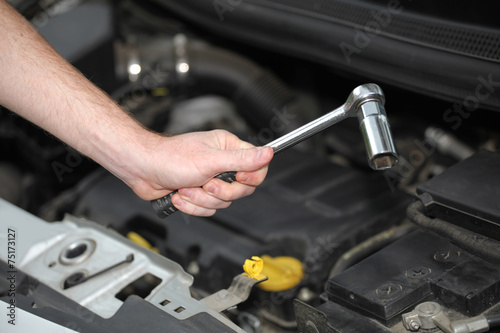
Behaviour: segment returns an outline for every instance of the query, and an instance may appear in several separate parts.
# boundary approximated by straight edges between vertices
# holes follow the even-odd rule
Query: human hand
[[[141,159],[135,159],[138,172],[128,179],[121,177],[142,199],[149,200],[160,198],[178,189],[178,193],[172,197],[172,202],[176,208],[191,215],[208,216],[213,215],[217,209],[228,207],[233,200],[249,195],[254,192],[255,188],[263,182],[267,172],[267,166],[273,156],[273,150],[268,147],[255,147],[249,143],[243,141],[227,131],[219,130],[205,132],[197,132],[168,137],[155,134],[148,140],[146,152]],[[227,171],[238,171],[236,175],[236,182],[230,184],[212,177]]]
[[[21,15],[5,1],[0,0],[0,32],[0,61],[2,69],[2,79],[0,83],[0,103],[46,130],[103,166],[125,182],[142,198],[148,200],[160,198],[175,190],[180,189],[172,198],[173,204],[183,212],[196,215],[212,215],[216,209],[229,206],[232,200],[251,194],[263,180],[273,153],[271,148],[256,148],[225,131],[200,132],[170,137],[162,136],[148,131],[122,109],[102,91],[89,81],[58,54]],[[212,177],[226,171],[237,171],[236,182],[229,184]]]

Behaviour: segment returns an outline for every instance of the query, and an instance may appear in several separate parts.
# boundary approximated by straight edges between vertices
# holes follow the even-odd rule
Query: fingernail
[[[212,183],[208,183],[205,187],[205,191],[210,194],[213,195],[214,195],[217,190],[217,186],[216,186]]]
[[[264,147],[260,147],[262,148],[258,148],[257,157],[257,159],[261,160],[259,159],[261,159],[266,148]]]
[[[178,208],[182,207],[185,201],[179,196],[180,197],[175,196],[173,197],[172,198],[172,204],[177,208]]]

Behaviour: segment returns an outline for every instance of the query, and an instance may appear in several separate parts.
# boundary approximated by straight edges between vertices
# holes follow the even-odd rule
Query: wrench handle
[[[174,194],[179,191],[176,190],[159,199],[151,200],[151,204],[153,209],[157,215],[157,216],[161,218],[165,218],[174,213],[178,210],[172,203],[171,199]],[[228,172],[224,172],[214,177],[215,178],[220,179],[228,183],[232,183],[232,182],[236,181],[236,172],[232,171]]]

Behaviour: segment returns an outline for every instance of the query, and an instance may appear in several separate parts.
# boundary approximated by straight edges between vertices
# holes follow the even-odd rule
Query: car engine
[[[222,128],[257,146],[265,145],[339,107],[354,88],[370,83],[381,87],[398,162],[392,167],[377,172],[367,163],[365,141],[370,139],[354,115],[273,157],[265,182],[252,194],[209,217],[191,216],[178,212],[163,219],[118,178],[78,152],[7,109],[0,107],[0,316],[0,332],[239,332],[262,333],[299,332],[315,333],[386,332],[500,332],[500,29],[495,9],[498,5],[490,0],[491,9],[466,2],[414,2],[410,0],[308,1],[280,0],[122,0],[21,0],[11,1],[56,50],[148,129],[169,135]]]

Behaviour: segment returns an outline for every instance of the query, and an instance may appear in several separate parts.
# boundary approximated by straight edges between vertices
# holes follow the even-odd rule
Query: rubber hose
[[[500,315],[496,315],[494,316],[487,316],[486,318],[488,323],[491,329],[492,328],[499,328],[500,326]]]
[[[189,65],[189,75],[194,78],[195,85],[205,93],[212,93],[224,96],[232,100],[243,117],[253,126],[258,129],[270,129],[276,134],[281,135],[296,127],[300,121],[297,116],[296,106],[289,103],[294,97],[290,89],[278,78],[273,74],[265,70],[251,60],[229,51],[202,44],[188,44],[186,48]]]
[[[443,220],[436,218],[431,218],[425,215],[424,210],[424,204],[420,201],[415,201],[407,207],[407,215],[412,222],[424,228],[431,230],[444,237],[449,239],[464,249],[470,252],[482,257],[487,260],[494,263],[500,263],[500,242],[457,226]]]
[[[351,266],[398,239],[399,239],[415,229],[415,225],[408,222],[407,223],[393,227],[387,230],[381,232],[367,239],[349,250],[341,256],[329,273],[328,280],[344,271]]]

